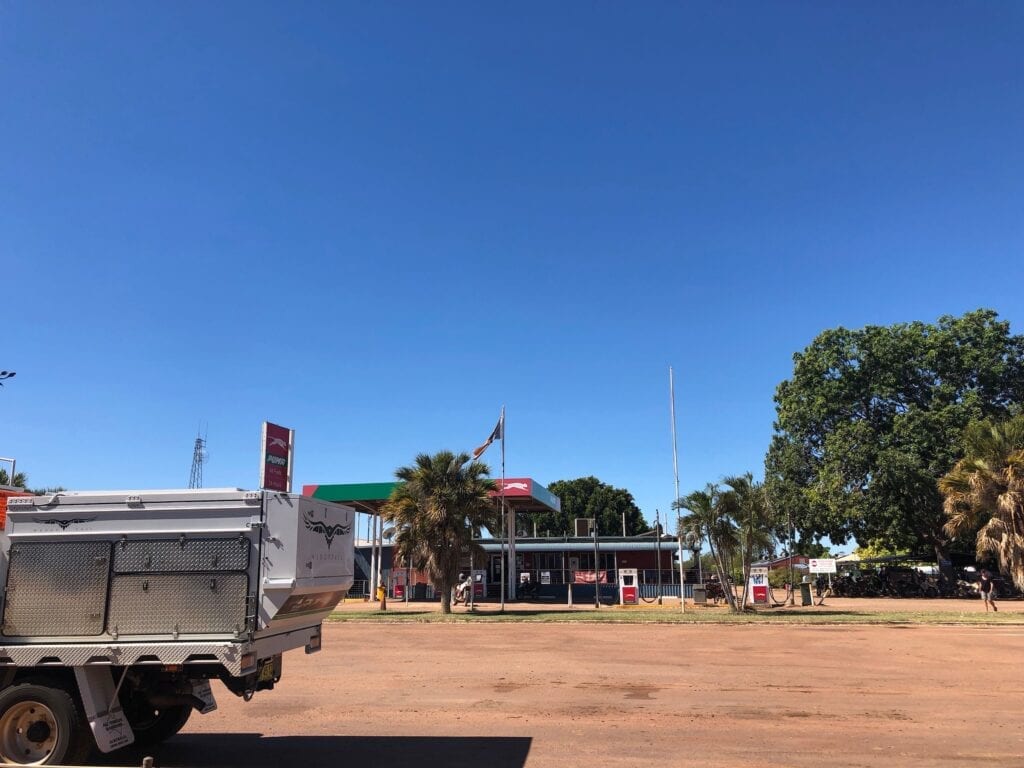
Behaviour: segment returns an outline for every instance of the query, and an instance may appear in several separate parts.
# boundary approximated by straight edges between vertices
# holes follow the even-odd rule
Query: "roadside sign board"
[[[809,560],[809,573],[834,574],[837,572],[836,559],[823,558],[815,559],[813,558]]]
[[[288,493],[292,490],[292,464],[294,444],[294,431],[269,422],[264,422],[262,432],[260,482],[259,488]]]

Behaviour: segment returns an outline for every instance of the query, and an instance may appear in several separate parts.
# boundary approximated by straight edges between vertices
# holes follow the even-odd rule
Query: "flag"
[[[473,450],[472,455],[473,460],[477,460],[496,439],[503,439],[504,435],[504,412],[502,412],[497,424],[492,432],[483,444]]]

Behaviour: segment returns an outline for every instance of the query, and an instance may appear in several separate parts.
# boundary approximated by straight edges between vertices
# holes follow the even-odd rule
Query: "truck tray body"
[[[185,491],[124,491],[68,493],[10,500],[5,532],[0,538],[0,592],[3,596],[0,630],[0,665],[32,666],[40,665],[220,663],[233,674],[242,674],[256,659],[318,643],[320,622],[352,588],[354,509],[294,495],[229,489],[201,489]]]

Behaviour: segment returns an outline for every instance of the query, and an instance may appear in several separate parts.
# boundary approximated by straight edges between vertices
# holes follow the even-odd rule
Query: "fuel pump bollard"
[[[377,590],[377,598],[379,602],[379,608],[382,612],[387,610],[387,601],[386,590],[383,585],[378,585]]]
[[[634,605],[638,604],[638,570],[634,568],[619,568],[619,591],[620,605]]]

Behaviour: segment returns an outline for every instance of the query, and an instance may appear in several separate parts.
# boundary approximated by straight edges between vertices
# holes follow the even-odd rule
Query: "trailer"
[[[9,499],[6,528],[0,536],[0,763],[41,765],[85,762],[96,749],[105,753],[130,745],[151,746],[179,732],[194,711],[205,714],[217,708],[210,683],[219,679],[230,692],[248,701],[256,692],[272,689],[282,676],[282,653],[299,647],[312,654],[321,648],[321,622],[353,586],[353,508],[291,494],[233,489],[181,490],[71,492]]]

